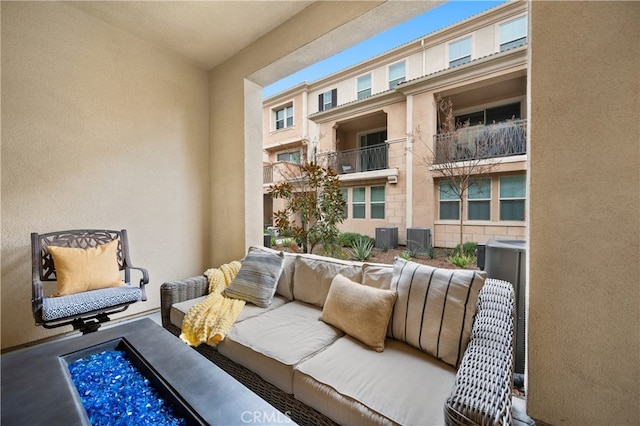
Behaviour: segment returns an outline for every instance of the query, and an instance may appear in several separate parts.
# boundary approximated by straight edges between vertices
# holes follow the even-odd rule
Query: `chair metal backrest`
[[[47,328],[52,328],[70,324],[84,332],[87,327],[87,319],[97,319],[98,323],[110,320],[107,315],[125,310],[129,304],[146,300],[144,287],[149,281],[147,269],[132,266],[129,254],[127,230],[82,229],[51,232],[43,234],[31,233],[32,259],[32,307],[36,325],[41,325]],[[124,272],[124,281],[129,285],[131,276],[131,269],[140,270],[142,278],[135,294],[131,291],[133,286],[128,285],[120,289],[110,289],[109,292],[120,292],[127,295],[108,295],[115,301],[107,302],[106,295],[100,293],[92,295],[93,299],[87,301],[87,309],[75,308],[67,312],[60,304],[64,302],[64,298],[49,298],[44,295],[43,282],[57,281],[56,271],[53,258],[48,248],[52,246],[86,249],[109,243],[114,240],[119,240],[116,256],[119,270]],[[56,304],[57,309],[65,314],[58,314],[48,315],[46,311],[49,304]],[[99,324],[90,330],[97,329]]]

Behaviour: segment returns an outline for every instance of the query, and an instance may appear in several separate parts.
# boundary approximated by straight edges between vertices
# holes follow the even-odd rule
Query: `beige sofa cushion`
[[[384,353],[371,351],[353,338],[346,336],[339,339],[324,351],[298,365],[294,373],[293,389],[295,398],[326,414],[339,424],[350,425],[381,424],[426,425],[444,425],[443,404],[449,395],[455,378],[455,369],[425,353],[397,340],[387,339]]]
[[[383,289],[390,289],[391,282],[393,275],[393,265],[386,265],[365,263],[362,267],[363,277],[362,284],[372,287]]]
[[[350,279],[357,282],[361,282],[362,276],[362,271],[361,264],[307,254],[296,257],[295,264],[293,294],[295,300],[311,304],[321,308],[323,307],[333,279],[336,275],[341,274]]]
[[[297,364],[324,349],[344,334],[339,330],[319,320],[320,308],[294,301],[255,317],[236,323],[227,336],[218,346],[219,353],[253,371],[266,380],[290,395],[293,391],[293,369]]]
[[[395,259],[391,289],[397,291],[398,295],[392,316],[389,329],[391,337],[405,342],[436,357],[457,368],[462,359],[470,337],[473,321],[477,306],[478,294],[484,283],[487,274],[481,271],[435,268],[398,258]]]
[[[321,319],[329,324],[333,325],[377,351],[383,351],[387,329],[392,308],[396,298],[396,293],[390,290],[383,290],[356,283],[339,274],[333,280],[322,312]]]
[[[181,302],[172,305],[170,311],[170,323],[182,329],[182,323],[185,315],[192,306],[204,300],[208,296],[203,296]],[[273,298],[271,303],[268,308],[261,308],[251,304],[245,304],[245,305],[240,314],[236,320],[236,323],[255,316],[263,314],[263,313],[281,306],[288,302],[284,297],[276,295]]]

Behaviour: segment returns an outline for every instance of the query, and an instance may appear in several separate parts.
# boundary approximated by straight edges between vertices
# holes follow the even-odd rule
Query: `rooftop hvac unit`
[[[407,240],[406,245],[407,249],[410,253],[423,254],[428,253],[432,247],[431,240],[432,230],[429,228],[413,227],[415,228],[407,228]]]
[[[515,334],[515,373],[524,373],[525,364],[526,344],[525,326],[526,322],[525,316],[526,312],[526,241],[521,240],[491,239],[486,243],[484,265],[488,277],[502,280],[510,282],[514,288],[516,303]]]
[[[383,250],[394,249],[398,247],[398,227],[376,227],[375,230],[375,247]]]

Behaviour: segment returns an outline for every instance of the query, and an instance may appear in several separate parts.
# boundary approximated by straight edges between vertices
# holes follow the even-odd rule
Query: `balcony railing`
[[[273,167],[274,166],[271,165],[267,166],[263,166],[263,184],[268,184],[273,183]]]
[[[317,163],[325,167],[330,166],[339,174],[371,171],[384,169],[388,168],[388,145],[386,143],[367,147],[341,151],[317,154]]]
[[[511,120],[505,122],[489,125],[465,127],[453,132],[438,135],[434,135],[434,141],[435,153],[434,164],[441,164],[460,161],[496,158],[517,155],[526,154],[526,133],[527,119]]]

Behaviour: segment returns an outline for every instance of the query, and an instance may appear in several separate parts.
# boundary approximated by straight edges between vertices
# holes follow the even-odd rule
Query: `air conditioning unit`
[[[407,228],[407,240],[406,244],[407,250],[411,253],[420,254],[424,254],[429,252],[432,246],[431,240],[432,232],[431,228],[413,227],[415,228]]]
[[[375,230],[375,247],[383,250],[392,249],[396,249],[398,246],[398,227],[377,227]]]
[[[526,240],[491,239],[486,243],[484,265],[488,277],[510,282],[514,287],[516,302],[515,335],[515,373],[523,374],[525,369],[526,345],[526,333],[525,329],[526,319]]]

